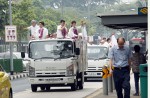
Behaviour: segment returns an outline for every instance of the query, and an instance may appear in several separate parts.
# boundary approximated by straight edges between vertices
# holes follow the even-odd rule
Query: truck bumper
[[[29,77],[29,82],[32,84],[57,84],[55,85],[60,84],[61,84],[65,85],[74,83],[75,76],[70,76],[68,77],[35,77],[33,78]]]
[[[85,79],[86,78],[91,77],[95,77],[93,78],[97,77],[102,78],[102,73],[103,75],[102,71],[85,71],[84,74]]]

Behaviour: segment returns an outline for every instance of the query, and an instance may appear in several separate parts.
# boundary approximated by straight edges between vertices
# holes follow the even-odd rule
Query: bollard
[[[113,84],[112,77],[112,73],[109,73],[108,75],[108,90],[109,92],[113,92]],[[110,72],[110,67],[108,67],[109,72]]]
[[[112,83],[113,87],[112,85],[113,89],[114,90],[115,90],[115,86],[113,76],[113,72],[112,74]],[[114,66],[112,66],[112,70],[114,70]]]
[[[113,76],[112,76],[113,88],[113,90],[115,90],[115,86]]]
[[[103,72],[102,80],[103,82],[103,93],[104,95],[108,95],[108,71],[107,66],[104,66],[102,70]]]

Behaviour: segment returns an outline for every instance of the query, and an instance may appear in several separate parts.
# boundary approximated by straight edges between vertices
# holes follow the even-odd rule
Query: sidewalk
[[[94,98],[117,98],[116,91],[114,89],[113,93],[109,93],[108,95],[103,95],[103,93],[99,93],[99,94],[93,97]],[[142,98],[139,96],[133,96],[133,92],[131,92],[131,97],[129,98]]]
[[[107,95],[103,95],[103,89],[101,88],[99,89],[92,94],[85,98],[117,98],[116,91],[115,90],[111,93],[110,93]],[[130,82],[131,88],[131,96],[130,94],[131,97],[129,98],[142,98],[139,96],[133,96],[133,95],[135,92],[134,79],[134,77],[132,73],[131,76]],[[139,81],[139,85],[140,87],[140,83]]]

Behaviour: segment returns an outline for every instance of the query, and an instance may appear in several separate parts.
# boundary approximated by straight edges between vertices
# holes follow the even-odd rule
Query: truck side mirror
[[[76,55],[80,55],[80,50],[81,49],[77,48],[75,50]]]
[[[25,58],[25,52],[21,52],[21,57],[24,58]]]

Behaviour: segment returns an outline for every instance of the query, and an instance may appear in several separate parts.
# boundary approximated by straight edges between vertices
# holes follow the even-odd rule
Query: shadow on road
[[[49,91],[45,90],[39,90],[36,92],[43,92],[41,93],[46,92],[74,92],[70,90],[72,89],[70,88],[63,89],[65,88],[59,89],[61,88],[57,89],[51,88],[53,89],[47,90]]]

